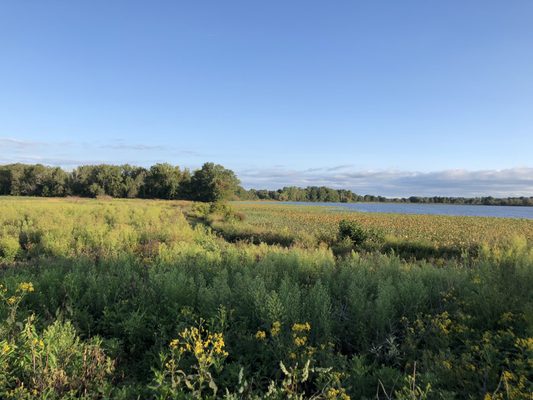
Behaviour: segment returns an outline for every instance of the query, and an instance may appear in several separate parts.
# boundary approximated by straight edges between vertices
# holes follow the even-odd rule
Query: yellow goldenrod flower
[[[30,282],[23,282],[19,284],[18,289],[19,291],[26,292],[26,293],[33,292],[34,290],[33,284]]]
[[[266,339],[266,333],[264,331],[260,330],[256,332],[255,337],[257,340],[262,341]]]
[[[280,333],[281,329],[281,323],[278,321],[274,321],[271,328],[271,335],[275,337],[276,336]]]
[[[299,323],[295,323],[292,327],[292,331],[295,332],[309,332],[311,328],[310,324],[307,322],[301,324]]]
[[[305,345],[307,341],[307,337],[300,337],[296,336],[295,338],[294,336],[294,344],[299,347],[303,346]]]
[[[4,343],[2,347],[2,352],[3,354],[7,354],[11,349],[11,348],[8,343]]]
[[[201,355],[204,351],[204,349],[202,341],[199,340],[195,342],[194,353],[197,355]]]
[[[344,400],[350,400],[350,397],[345,393],[344,389],[342,389],[330,388],[326,393],[326,399],[331,400],[335,400],[339,399]]]

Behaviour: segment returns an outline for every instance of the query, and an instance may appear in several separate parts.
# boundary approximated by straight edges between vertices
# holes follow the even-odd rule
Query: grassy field
[[[533,221],[503,219],[343,213],[323,208],[237,203],[228,208],[172,201],[9,198],[0,198],[0,399],[106,399],[504,399],[530,399],[533,388],[533,274]],[[355,220],[370,237],[361,245],[338,237],[340,220]]]
[[[440,216],[347,212],[343,209],[332,207],[287,205],[268,203],[234,202],[232,206],[246,217],[244,221],[214,221],[213,227],[231,239],[250,238],[288,245],[299,244],[303,246],[316,245],[323,243],[330,245],[335,242],[340,221],[344,219],[355,221],[365,228],[376,231],[382,236],[383,248],[391,248],[401,251],[411,248],[416,255],[416,250],[433,249],[437,255],[440,250],[462,253],[461,251],[476,250],[484,244],[492,247],[512,239],[518,235],[533,243],[533,221],[524,219],[475,217]]]

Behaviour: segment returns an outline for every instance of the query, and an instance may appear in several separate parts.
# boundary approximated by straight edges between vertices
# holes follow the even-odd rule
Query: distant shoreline
[[[533,207],[533,201],[526,197],[525,199],[529,200],[531,204],[511,203],[505,203],[508,198],[494,198],[495,202],[494,204],[490,204],[471,202],[473,203],[465,202],[464,203],[458,202],[446,202],[444,201],[440,202],[420,201],[414,202],[407,199],[399,198],[389,199],[382,201],[376,200],[350,201],[346,202],[338,201],[326,201],[322,200],[318,201],[303,200],[299,201],[293,200],[259,199],[237,199],[232,201],[238,202],[269,203],[307,203],[318,204],[322,203],[333,204],[366,204],[364,203],[373,204],[412,204],[441,205],[450,205],[483,206],[499,206],[522,207]],[[468,201],[476,198],[463,198]],[[508,199],[522,199],[513,197]],[[450,198],[453,199],[464,199],[462,198]]]

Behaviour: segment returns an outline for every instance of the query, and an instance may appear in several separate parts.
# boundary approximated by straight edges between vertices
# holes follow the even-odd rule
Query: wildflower
[[[326,394],[326,398],[329,400],[330,399],[337,399],[338,395],[340,391],[339,390],[334,388],[330,388],[327,392]]]
[[[30,282],[23,282],[19,284],[18,289],[19,291],[27,293],[33,292],[34,290],[33,284]]]
[[[18,298],[14,296],[12,296],[7,299],[7,303],[10,305],[14,305],[17,302]]]
[[[2,352],[3,354],[7,354],[11,349],[10,345],[8,343],[4,343],[2,347]]]
[[[170,343],[170,347],[173,349],[177,348],[179,344],[179,339],[173,339]]]
[[[294,336],[294,344],[299,347],[303,346],[305,345],[307,341],[307,337],[300,337],[296,336],[295,338]]]
[[[264,331],[260,330],[256,332],[255,337],[257,340],[261,341],[265,340],[266,336],[266,333]]]
[[[290,358],[292,359],[296,359],[296,354],[293,352],[292,351],[289,355]]]
[[[196,356],[200,355],[204,352],[204,348],[203,344],[201,340],[197,340],[195,343],[194,352]]]
[[[330,388],[326,393],[326,399],[331,400],[337,399],[346,400],[350,400],[350,396],[346,394],[344,389],[342,389]]]
[[[271,335],[274,337],[278,335],[280,333],[281,329],[281,323],[278,321],[274,321],[271,328]]]
[[[292,331],[295,332],[309,332],[311,328],[310,324],[307,322],[301,324],[299,323],[295,323],[292,327]]]
[[[215,341],[213,343],[214,352],[217,354],[220,354],[227,355],[227,354],[223,349],[225,345],[225,343],[223,337],[221,333],[217,333],[213,336],[215,337]]]

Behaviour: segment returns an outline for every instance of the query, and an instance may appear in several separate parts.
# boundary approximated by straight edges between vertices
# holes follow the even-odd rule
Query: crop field
[[[530,399],[533,391],[533,221],[504,219],[345,213],[332,209],[245,203],[213,205],[183,201],[0,197],[0,399],[389,399]]]

